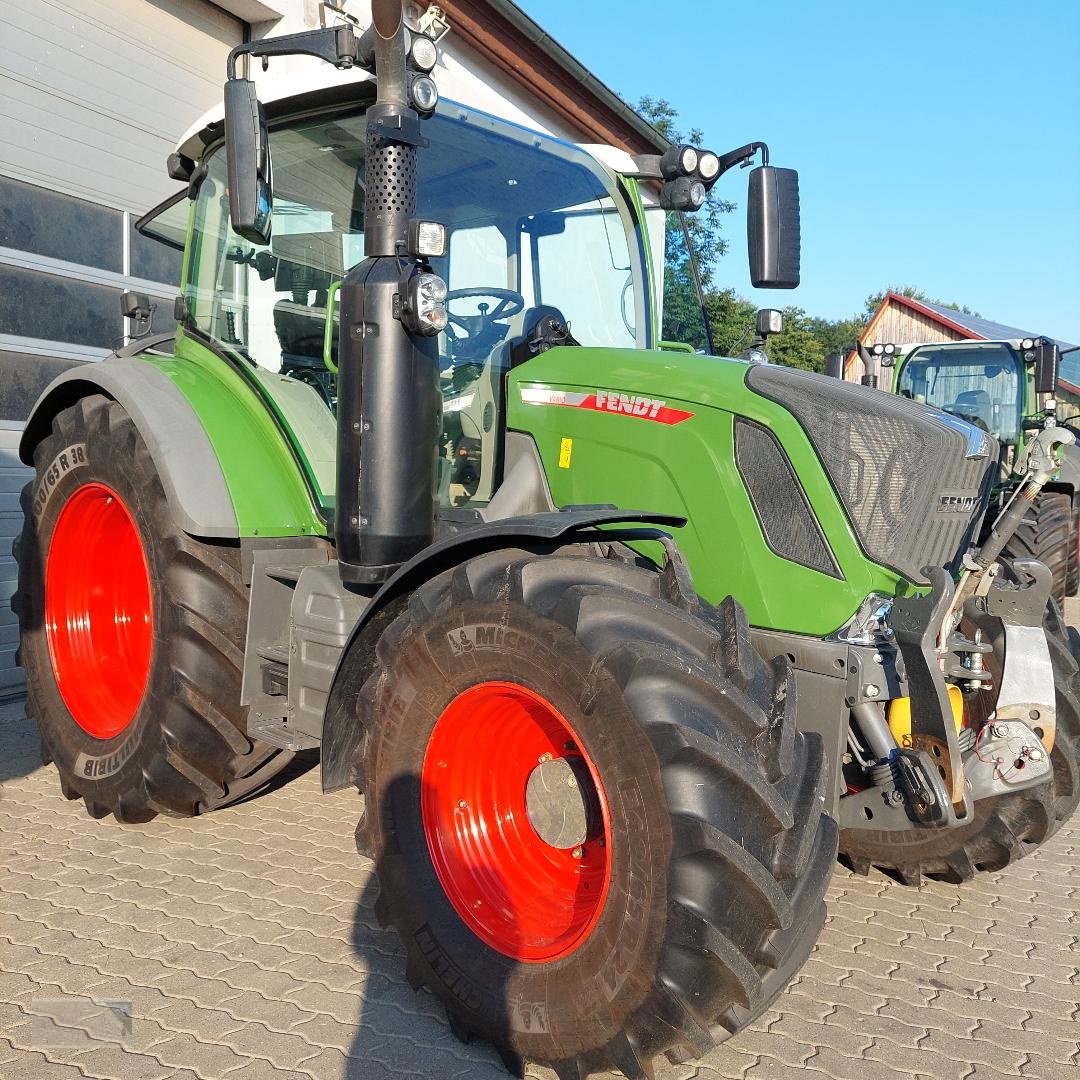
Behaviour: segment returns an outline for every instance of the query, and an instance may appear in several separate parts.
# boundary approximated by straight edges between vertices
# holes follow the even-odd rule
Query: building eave
[[[529,93],[540,97],[551,109],[585,136],[581,141],[613,145],[632,154],[662,153],[670,144],[658,130],[599,79],[511,0],[439,0],[438,5],[446,14],[453,34]],[[421,8],[432,6],[431,0],[420,0]],[[592,103],[583,101],[582,89]]]

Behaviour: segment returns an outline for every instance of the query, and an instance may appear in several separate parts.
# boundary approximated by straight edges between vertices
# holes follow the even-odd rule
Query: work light
[[[660,194],[660,204],[666,210],[672,211],[693,212],[699,210],[706,200],[707,191],[703,182],[692,177],[684,176],[663,184]]]
[[[697,171],[699,160],[699,153],[694,147],[687,145],[671,146],[660,159],[660,168],[662,176],[668,180],[674,180],[681,177],[690,177]]]
[[[706,152],[699,154],[698,168],[698,172],[702,179],[708,183],[712,182],[718,177],[720,169],[720,162],[718,156],[711,152]]]
[[[448,246],[448,229],[443,223],[414,219],[409,222],[408,251],[415,257],[425,259],[445,257]]]
[[[422,34],[413,36],[410,46],[408,62],[411,68],[416,71],[426,74],[434,68],[438,60],[438,49],[436,43],[429,37]]]
[[[428,117],[433,114],[439,99],[438,89],[433,79],[426,75],[419,75],[412,80],[410,86],[410,96],[411,102],[416,110],[421,116]]]
[[[403,320],[408,328],[418,334],[425,336],[434,336],[445,330],[448,320],[446,305],[448,286],[438,274],[422,272],[413,275],[409,281],[406,306],[403,311]]]
[[[1024,350],[1028,350],[1033,349],[1036,343],[1034,339],[1026,338],[1021,341],[1021,348]]]

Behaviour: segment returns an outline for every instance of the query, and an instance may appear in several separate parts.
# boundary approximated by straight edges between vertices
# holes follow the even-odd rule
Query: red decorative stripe
[[[626,394],[614,391],[600,390],[588,395],[559,391],[529,388],[521,390],[524,403],[554,405],[649,420],[671,426],[678,424],[694,416],[694,413],[670,407],[664,401],[641,395]]]

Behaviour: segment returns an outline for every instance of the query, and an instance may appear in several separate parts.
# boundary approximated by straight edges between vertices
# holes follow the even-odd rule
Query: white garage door
[[[166,175],[165,162],[179,138],[199,116],[221,98],[227,52],[243,39],[244,23],[205,0],[0,0],[0,696],[21,676],[14,668],[15,628],[8,600],[13,586],[12,538],[21,529],[17,491],[25,479],[14,453],[18,433],[37,394],[62,367],[102,357],[124,341],[126,330],[118,302],[124,288],[135,288],[156,298],[162,323],[167,325],[179,279],[179,256],[134,234],[132,222],[181,186]]]
[[[0,9],[0,173],[127,210],[144,212],[178,187],[163,172],[166,158],[189,125],[221,98],[227,52],[242,39],[243,23],[204,0],[4,0]]]

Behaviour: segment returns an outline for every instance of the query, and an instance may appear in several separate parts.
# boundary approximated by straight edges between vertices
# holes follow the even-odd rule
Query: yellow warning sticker
[[[559,468],[568,469],[571,467],[571,462],[573,446],[573,439],[564,437],[561,441],[559,463]]]

